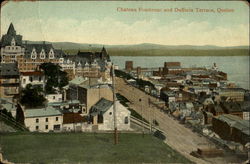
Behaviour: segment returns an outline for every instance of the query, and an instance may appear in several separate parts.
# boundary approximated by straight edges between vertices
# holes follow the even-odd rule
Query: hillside
[[[245,56],[249,55],[249,46],[238,46],[226,47],[222,47],[211,45],[198,46],[190,45],[165,45],[146,43],[131,45],[112,45],[90,44],[82,43],[64,42],[45,42],[48,43],[52,43],[55,48],[64,50],[67,54],[76,54],[78,50],[85,51],[100,51],[104,45],[108,52],[112,56]],[[28,43],[42,43],[40,42],[34,42],[28,41]]]

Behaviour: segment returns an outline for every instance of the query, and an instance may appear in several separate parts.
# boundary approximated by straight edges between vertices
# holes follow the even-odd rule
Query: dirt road
[[[194,157],[189,152],[196,151],[198,147],[208,147],[214,145],[204,137],[197,134],[193,132],[189,129],[182,125],[177,121],[165,114],[155,107],[149,104],[149,97],[153,101],[158,101],[157,99],[151,96],[146,94],[140,90],[127,84],[124,80],[120,78],[116,78],[116,91],[128,99],[132,104],[128,105],[139,113],[143,115],[143,117],[149,121],[155,119],[159,124],[159,128],[163,130],[166,134],[166,139],[167,137],[166,143],[173,148],[192,161],[199,164],[216,163],[229,163],[224,158],[220,157],[216,158],[202,159]],[[141,99],[141,101],[138,100]]]

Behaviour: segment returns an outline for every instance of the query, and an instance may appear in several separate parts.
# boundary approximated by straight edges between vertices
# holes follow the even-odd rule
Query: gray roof
[[[244,133],[246,133],[248,136],[250,133],[249,131],[250,127],[249,120],[244,120],[237,116],[236,116],[229,114],[224,114],[219,116],[216,118],[222,121],[227,123],[230,127],[234,127],[234,128],[238,129]]]
[[[11,23],[8,29],[7,34],[3,35],[1,41],[1,47],[8,46],[6,45],[11,45],[11,42],[14,37],[14,39],[15,41],[17,46],[22,46],[22,36],[20,35],[16,35],[16,32],[12,23]]]
[[[94,104],[90,110],[90,115],[94,116],[100,114],[102,115],[103,114],[113,105],[113,102],[105,99],[106,98],[101,98],[95,105]]]
[[[19,76],[19,71],[16,63],[0,63],[0,76]]]
[[[40,117],[53,116],[57,116],[62,115],[62,112],[58,109],[55,108],[51,106],[47,106],[49,107],[44,108],[46,107],[35,109],[26,109],[24,112],[25,119],[26,118]]]

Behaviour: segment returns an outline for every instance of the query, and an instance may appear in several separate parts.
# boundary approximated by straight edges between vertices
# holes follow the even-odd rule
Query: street
[[[160,101],[151,96],[146,94],[142,91],[132,86],[127,84],[124,80],[120,78],[116,78],[116,91],[128,99],[131,103],[128,107],[132,108],[143,116],[143,117],[151,122],[155,119],[159,124],[159,128],[165,132],[166,136],[166,143],[174,149],[192,161],[196,163],[202,164],[211,163],[228,163],[225,158],[221,157],[214,158],[210,158],[205,160],[199,158],[193,157],[190,153],[197,150],[197,148],[214,146],[215,145],[204,137],[199,135],[196,133],[192,132],[192,130],[187,128],[174,119],[158,109],[152,105],[149,106],[149,97],[152,102]]]

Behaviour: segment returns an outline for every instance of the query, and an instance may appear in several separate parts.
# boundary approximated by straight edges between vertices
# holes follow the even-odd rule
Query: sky
[[[1,36],[6,33],[9,25],[12,22],[18,34],[22,35],[24,40],[62,42],[66,41],[71,42],[95,44],[116,45],[130,44],[151,43],[167,45],[205,45],[232,46],[249,45],[249,7],[246,2],[240,1],[229,1],[225,2],[221,1],[214,2],[210,1],[194,2],[190,1],[186,2],[182,1],[154,1],[156,2],[148,1],[109,1],[103,2],[97,1],[38,1],[34,2],[26,1],[21,2],[9,2],[1,7]],[[214,10],[210,12],[197,12],[195,8]],[[139,11],[139,8],[145,9],[158,10],[158,12],[152,11],[151,12]],[[136,10],[136,12],[121,11],[121,8],[125,9]],[[193,12],[180,12],[180,10],[185,11],[193,9]],[[218,12],[225,9],[229,12]]]

